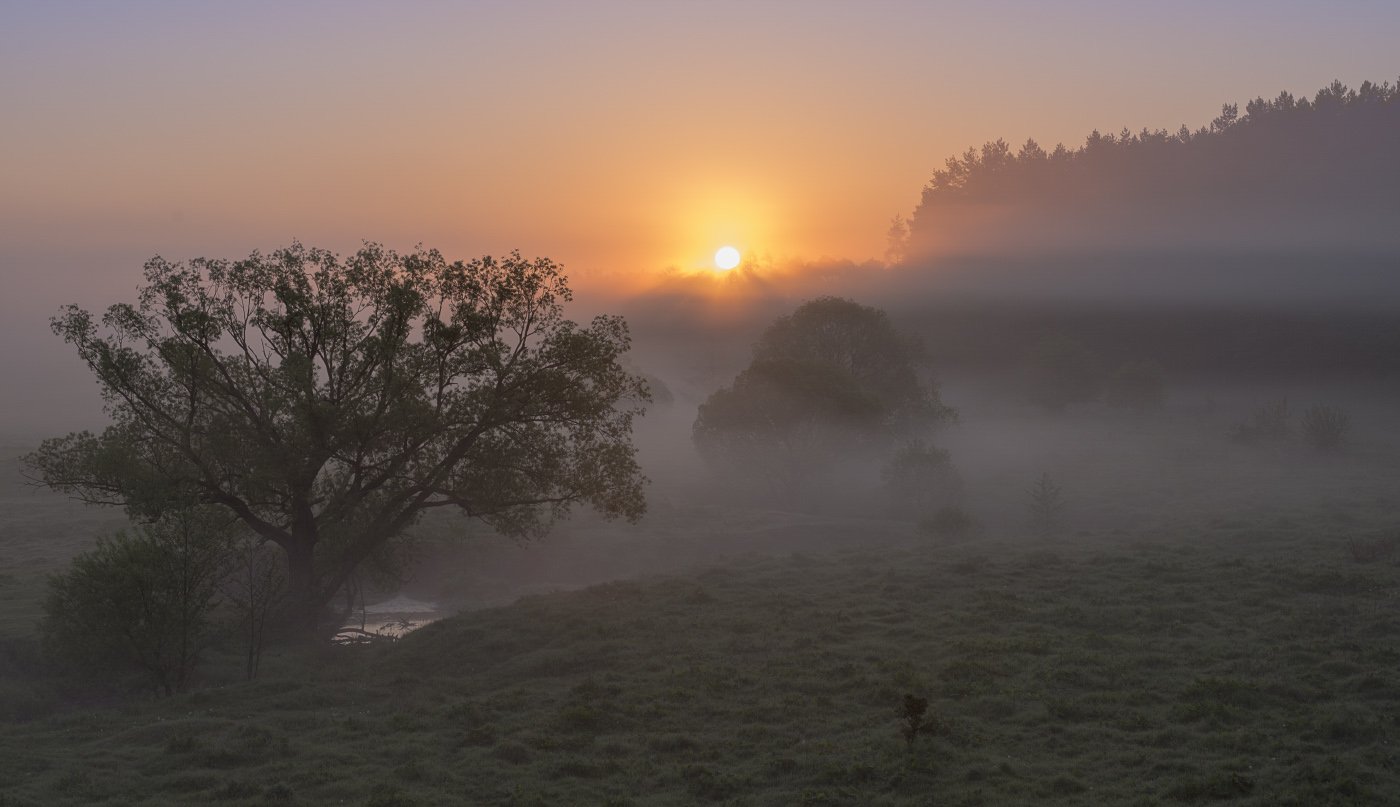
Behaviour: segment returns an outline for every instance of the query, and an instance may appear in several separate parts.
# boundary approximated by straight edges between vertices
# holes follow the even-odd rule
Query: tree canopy
[[[1184,246],[1199,243],[1277,244],[1303,236],[1338,239],[1344,244],[1365,249],[1378,242],[1393,245],[1393,213],[1400,209],[1400,164],[1394,144],[1400,132],[1400,84],[1366,82],[1354,89],[1335,81],[1309,99],[1282,92],[1274,99],[1256,98],[1243,106],[1231,102],[1206,126],[1089,134],[1081,146],[1045,148],[1031,138],[1018,148],[999,139],[948,158],[943,167],[934,171],[908,224],[911,251],[917,253],[949,247],[970,251],[1054,244]]]
[[[572,297],[560,267],[546,259],[526,260],[517,253],[450,263],[432,249],[400,254],[371,243],[347,257],[297,244],[242,260],[149,261],[137,303],[112,305],[101,318],[72,306],[53,320],[54,331],[75,347],[100,384],[113,423],[100,434],[84,432],[48,440],[26,460],[47,485],[94,502],[125,505],[135,517],[148,519],[195,502],[221,506],[287,554],[289,592],[309,623],[368,562],[430,508],[455,507],[510,536],[536,536],[576,503],[587,503],[606,515],[636,519],[645,509],[642,477],[631,441],[632,421],[647,398],[645,384],[618,363],[631,344],[622,318],[601,315],[585,327],[563,318],[563,305]]]
[[[950,419],[954,413],[940,401],[936,388],[919,377],[923,355],[917,343],[900,333],[881,310],[840,298],[824,297],[807,302],[791,314],[777,319],[755,343],[752,363],[727,386],[716,391],[700,407],[691,435],[705,459],[789,492],[800,478],[813,476],[836,455],[888,443],[892,439]]]

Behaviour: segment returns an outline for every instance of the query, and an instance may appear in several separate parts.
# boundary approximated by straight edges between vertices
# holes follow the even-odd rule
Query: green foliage
[[[525,260],[519,254],[452,263],[429,249],[401,255],[370,243],[348,258],[298,245],[241,260],[148,261],[138,302],[111,306],[100,319],[73,305],[53,321],[54,331],[72,345],[97,379],[115,422],[100,434],[78,433],[47,441],[26,460],[48,486],[96,502],[123,505],[136,517],[153,517],[192,500],[217,505],[287,553],[289,591],[304,619],[310,621],[365,563],[394,556],[389,546],[430,507],[455,507],[514,537],[538,535],[576,503],[589,503],[607,516],[639,517],[645,506],[631,435],[632,421],[647,397],[644,382],[619,365],[631,342],[623,320],[605,315],[582,327],[562,317],[571,293],[559,267],[547,259]]]
[[[1088,402],[1099,398],[1103,383],[1099,360],[1083,343],[1069,337],[1051,336],[1042,339],[1034,345],[1028,357],[1025,377],[1026,395],[1030,401],[1051,412],[1060,412],[1072,404]]]
[[[820,297],[803,304],[791,314],[777,319],[760,337],[754,347],[754,362],[789,361],[821,365],[850,378],[858,389],[878,402],[881,422],[892,427],[934,425],[954,418],[954,413],[940,401],[936,388],[921,380],[918,373],[925,360],[923,350],[915,340],[896,329],[883,310],[835,297]]]
[[[1340,448],[1350,427],[1350,416],[1337,407],[1314,405],[1304,412],[1301,419],[1302,432],[1309,445],[1320,451],[1334,451]]]
[[[76,557],[69,571],[51,578],[42,629],[46,650],[57,660],[78,671],[100,678],[122,668],[140,671],[155,691],[167,695],[184,690],[210,640],[210,617],[217,603],[220,583],[230,561],[228,520],[206,510],[185,510],[169,513],[156,523],[100,541],[94,551]]]
[[[1108,405],[1140,413],[1161,408],[1165,399],[1165,384],[1161,367],[1153,361],[1129,361],[1119,366],[1107,379],[1104,389],[1104,400]]]

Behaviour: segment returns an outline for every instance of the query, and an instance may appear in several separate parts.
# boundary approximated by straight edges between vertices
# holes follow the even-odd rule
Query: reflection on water
[[[440,611],[437,603],[412,599],[401,594],[391,599],[367,606],[341,627],[334,639],[337,643],[346,644],[364,643],[381,640],[394,641],[409,633],[446,615]]]

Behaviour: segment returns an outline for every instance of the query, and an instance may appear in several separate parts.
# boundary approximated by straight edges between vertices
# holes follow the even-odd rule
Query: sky
[[[1078,144],[1089,131],[1202,125],[1225,103],[1289,91],[1308,95],[1336,77],[1351,86],[1400,76],[1400,4],[1392,2],[1060,2],[596,2],[364,3],[0,2],[0,348],[1,406],[10,413],[40,407],[60,421],[69,411],[50,391],[82,371],[46,328],[47,318],[64,302],[96,307],[133,296],[145,258],[244,255],[297,240],[346,252],[367,239],[406,249],[420,242],[456,258],[515,249],[561,261],[581,289],[635,287],[669,267],[685,271],[703,268],[722,244],[776,260],[879,259],[891,216],[910,213],[926,180],[947,156],[991,139]]]

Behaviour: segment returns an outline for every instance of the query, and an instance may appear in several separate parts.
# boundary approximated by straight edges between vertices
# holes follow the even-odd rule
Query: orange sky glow
[[[1267,31],[1241,27],[1264,3],[1221,10],[1208,3],[1190,15],[1090,4],[1000,3],[974,11],[935,4],[773,3],[753,4],[295,4],[218,8],[183,4],[7,6],[0,59],[4,64],[0,213],[6,267],[37,289],[112,276],[112,289],[131,289],[144,256],[239,255],[300,240],[347,251],[364,238],[403,248],[422,241],[456,258],[511,249],[561,260],[580,286],[631,287],[663,272],[709,269],[715,248],[726,243],[772,262],[879,259],[890,217],[911,212],[923,183],[946,156],[994,137],[1076,144],[1092,128],[1200,125],[1226,100],[1316,87],[1328,80],[1388,77],[1393,68],[1358,56],[1389,49],[1328,45],[1329,16],[1272,3]],[[1395,15],[1373,5],[1373,26],[1347,25],[1348,35],[1381,39],[1400,32]],[[1280,29],[1307,26],[1315,32],[1289,53],[1263,48]]]
[[[891,217],[911,214],[925,182],[946,157],[992,139],[1078,145],[1089,131],[1204,124],[1227,101],[1395,76],[1400,14],[1392,4],[1356,0],[1343,13],[1300,2],[1187,2],[1166,8],[1104,2],[751,2],[246,3],[218,5],[142,0],[118,4],[0,2],[0,333],[0,376],[14,381],[0,397],[4,409],[69,417],[51,389],[87,382],[75,357],[49,332],[48,319],[64,303],[97,308],[132,297],[148,258],[237,257],[298,241],[347,253],[368,239],[403,251],[421,243],[456,259],[515,250],[563,263],[578,294],[579,312],[616,309],[619,297],[660,287],[733,310],[795,277],[806,291],[821,292],[823,266],[878,272]],[[713,271],[714,250],[727,243],[743,251],[744,265],[729,273]]]

